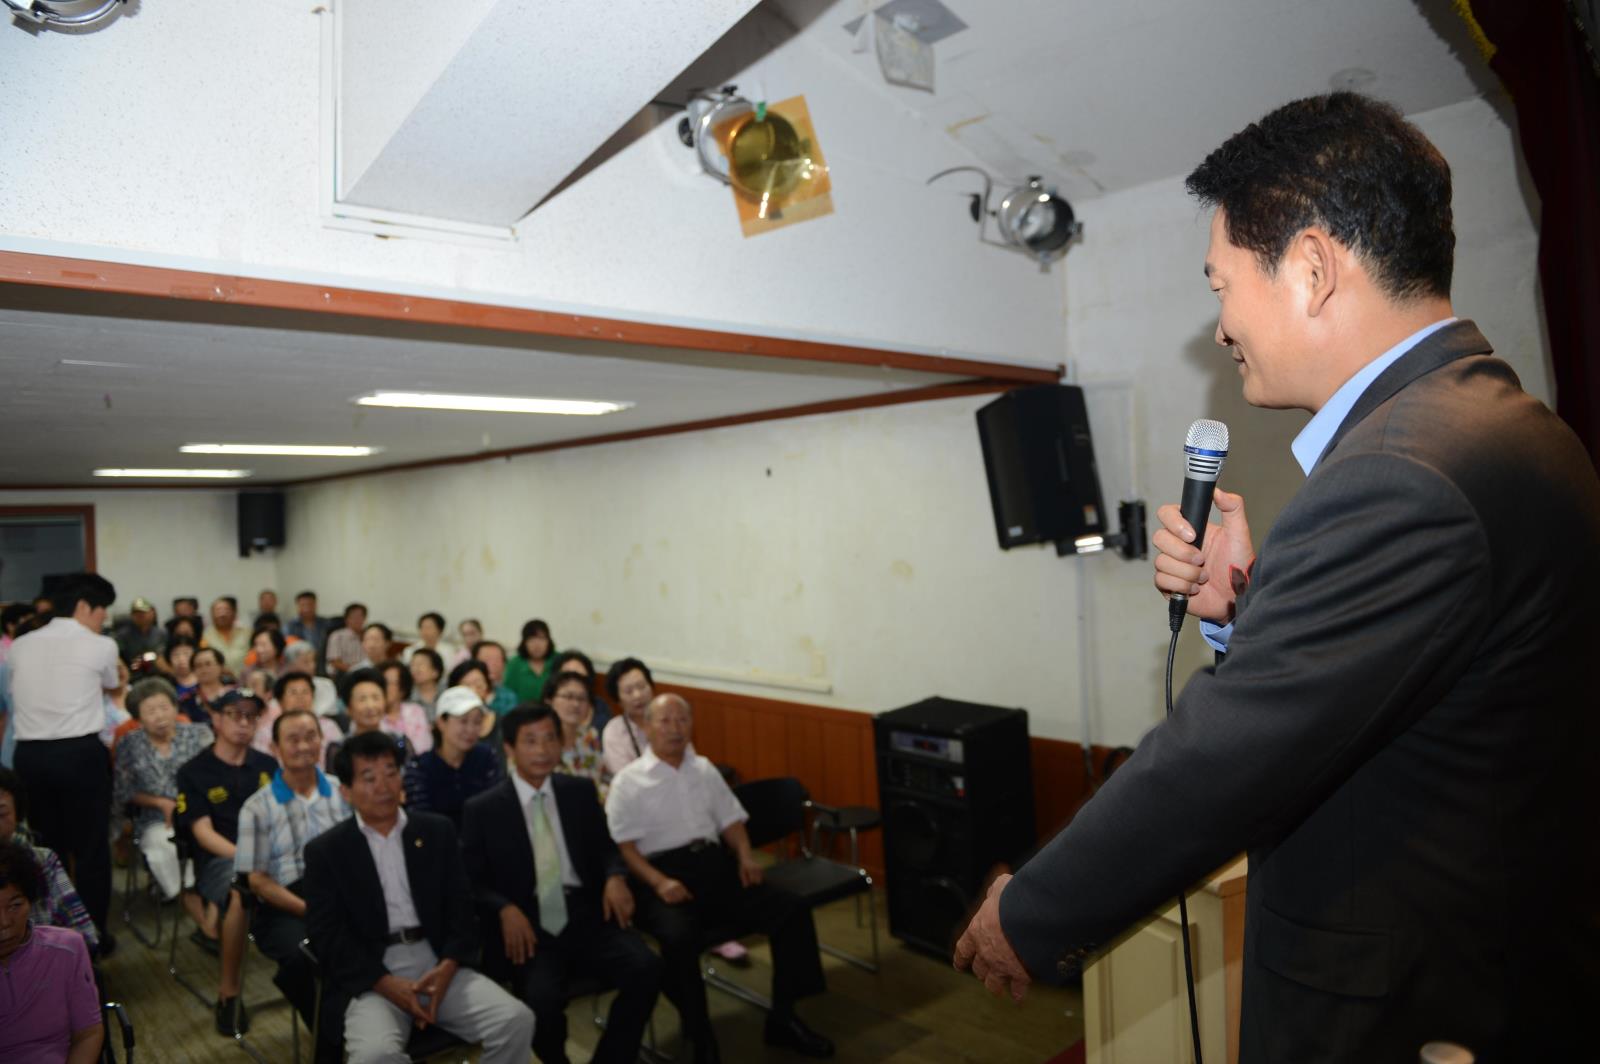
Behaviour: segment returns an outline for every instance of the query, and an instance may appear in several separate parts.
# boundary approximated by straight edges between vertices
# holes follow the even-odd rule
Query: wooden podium
[[[1151,1062],[1191,1062],[1193,1057],[1177,904],[1146,922],[1085,969],[1083,983],[1087,1064],[1147,1064]],[[1187,896],[1202,1050],[1206,1060],[1237,1064],[1247,861],[1241,856]]]

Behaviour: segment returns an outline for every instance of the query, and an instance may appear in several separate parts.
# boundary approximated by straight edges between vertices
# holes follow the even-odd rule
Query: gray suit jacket
[[[1600,701],[1588,680],[1600,641],[1600,484],[1580,443],[1546,407],[1530,398],[1470,321],[1437,331],[1381,374],[1361,398],[1263,544],[1224,659],[1191,679],[1174,710],[1066,829],[1020,870],[1001,899],[1002,926],[1033,975],[1065,979],[1110,941],[1244,849],[1250,853],[1241,1061],[1414,1061],[1426,1040],[1453,1040],[1476,1051],[1479,1062],[1563,1060],[1600,996]]]

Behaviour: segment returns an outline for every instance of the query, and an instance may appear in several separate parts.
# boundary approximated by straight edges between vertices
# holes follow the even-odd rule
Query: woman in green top
[[[549,627],[543,620],[533,619],[524,624],[516,654],[506,666],[502,683],[515,692],[521,704],[541,702],[544,683],[550,674],[555,648]]]

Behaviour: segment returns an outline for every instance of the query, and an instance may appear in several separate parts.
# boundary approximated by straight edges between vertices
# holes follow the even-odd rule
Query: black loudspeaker
[[[977,411],[977,421],[999,542],[1001,549],[1107,533],[1107,522],[1082,388],[1051,385],[1010,391]]]
[[[890,933],[908,944],[948,959],[955,939],[996,864],[1016,867],[1036,844],[1027,711],[932,698],[876,716],[875,727],[881,809],[883,813]]]
[[[239,492],[237,499],[237,523],[240,557],[248,557],[252,551],[268,547],[282,547],[285,543],[285,495],[281,492]]]

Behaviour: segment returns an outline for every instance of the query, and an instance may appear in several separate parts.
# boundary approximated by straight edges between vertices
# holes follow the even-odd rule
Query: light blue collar
[[[296,795],[284,779],[281,766],[273,775],[270,785],[275,800],[286,805],[293,801]],[[319,795],[325,798],[330,797],[332,793],[332,787],[320,768],[315,768],[316,778],[316,787]]]
[[[1366,390],[1381,373],[1429,336],[1459,319],[1450,317],[1431,324],[1412,334],[1366,365],[1342,385],[1296,437],[1291,446],[1294,456],[1304,472],[1308,476],[1335,433]]]

